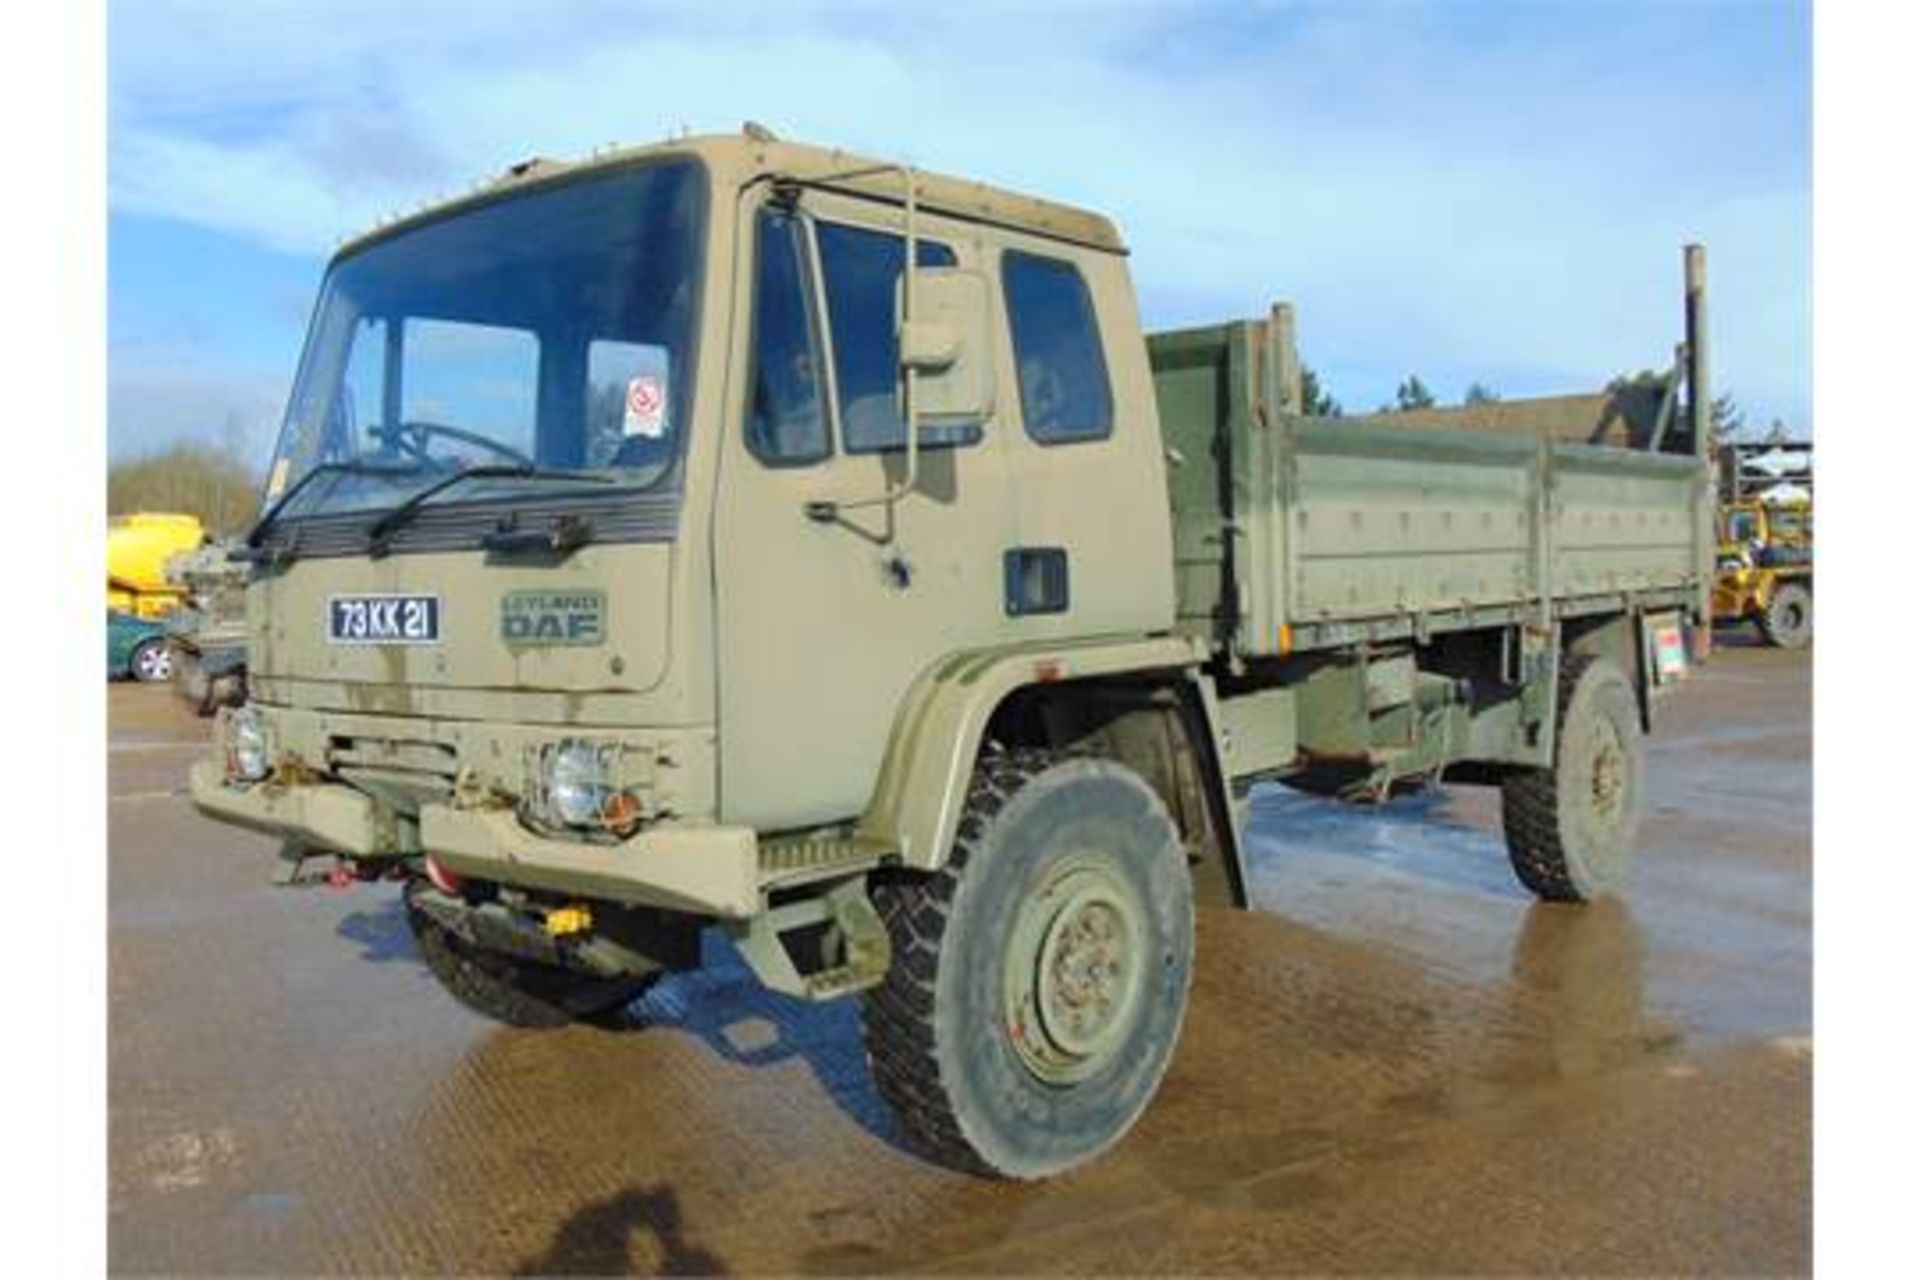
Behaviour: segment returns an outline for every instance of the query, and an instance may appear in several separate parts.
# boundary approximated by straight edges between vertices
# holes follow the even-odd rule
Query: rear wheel
[[[141,642],[133,651],[129,660],[129,670],[134,679],[142,683],[156,683],[168,681],[172,673],[173,661],[171,650],[162,637],[152,637]]]
[[[1552,769],[1517,769],[1502,781],[1503,829],[1512,864],[1518,878],[1541,899],[1561,901],[1587,901],[1623,889],[1636,837],[1643,785],[1642,732],[1633,690],[1615,663],[1603,658],[1576,654],[1564,660],[1560,674],[1558,723]]]
[[[978,766],[951,858],[941,872],[876,883],[873,896],[890,931],[895,959],[884,982],[865,997],[864,1028],[875,1083],[915,1145],[942,1164],[978,1173],[1024,1179],[1050,1176],[1090,1160],[1118,1140],[1143,1112],[1165,1074],[1184,1014],[1193,958],[1192,884],[1179,835],[1160,798],[1137,774],[1113,762],[1025,752],[990,756]]]
[[[1813,629],[1813,593],[1801,582],[1788,582],[1778,586],[1759,620],[1761,634],[1773,646],[1785,648],[1800,648],[1811,642]]]
[[[576,1021],[608,1022],[655,981],[658,975],[621,978],[600,978],[475,947],[428,914],[414,902],[414,885],[406,890],[406,913],[426,967],[452,996],[475,1013],[508,1025],[534,1029],[560,1027]]]

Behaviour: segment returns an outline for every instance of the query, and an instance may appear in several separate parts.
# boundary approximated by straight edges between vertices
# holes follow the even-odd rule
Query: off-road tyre
[[[1503,829],[1512,866],[1519,880],[1540,899],[1582,903],[1623,890],[1634,848],[1644,787],[1643,736],[1634,692],[1615,662],[1591,655],[1568,655],[1561,661],[1553,768],[1515,770],[1501,780]]]
[[[446,991],[467,1008],[494,1021],[525,1029],[551,1029],[579,1021],[618,1028],[624,1007],[652,985],[658,975],[610,979],[586,975],[473,947],[417,906],[413,900],[415,886],[410,884],[405,893],[406,914],[424,964]]]
[[[893,962],[885,979],[863,1000],[863,1026],[872,1076],[910,1143],[932,1160],[957,1170],[1010,1179],[1040,1179],[1088,1162],[1120,1139],[1148,1105],[1168,1066],[1183,1018],[1192,971],[1194,890],[1179,834],[1160,797],[1134,772],[1114,762],[1033,751],[993,752],[978,762],[948,863],[936,873],[897,873],[876,883],[871,894],[892,938]],[[1079,1058],[1053,1038],[1056,1025],[1061,1038],[1087,1050]]]
[[[1811,642],[1813,635],[1813,593],[1801,582],[1787,582],[1779,585],[1773,593],[1765,610],[1759,615],[1758,624],[1762,636],[1771,646],[1789,649],[1803,648]]]

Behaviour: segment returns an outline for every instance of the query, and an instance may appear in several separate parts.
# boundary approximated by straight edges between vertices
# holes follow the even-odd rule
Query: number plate
[[[369,595],[332,596],[328,600],[327,636],[330,643],[356,645],[420,645],[437,643],[440,638],[440,598],[435,595],[383,594]]]

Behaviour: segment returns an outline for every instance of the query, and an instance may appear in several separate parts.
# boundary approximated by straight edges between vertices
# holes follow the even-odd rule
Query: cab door
[[[1019,536],[1013,554],[1044,564],[1058,589],[1023,608],[1016,634],[1021,640],[1167,630],[1174,621],[1172,532],[1154,390],[1131,284],[1119,254],[1009,233],[987,267],[1001,301],[1003,447],[1010,467],[1019,478],[1014,515]]]
[[[949,652],[998,639],[1004,617],[1002,555],[1013,533],[1009,479],[997,413],[922,441],[916,488],[893,506],[863,505],[905,475],[905,429],[897,409],[898,355],[895,294],[906,256],[898,208],[810,190],[792,208],[766,203],[741,225],[733,369],[740,371],[729,408],[713,510],[721,817],[766,832],[854,818],[867,804],[902,697],[917,675]],[[982,251],[965,224],[922,214],[917,224],[923,265],[975,266]]]

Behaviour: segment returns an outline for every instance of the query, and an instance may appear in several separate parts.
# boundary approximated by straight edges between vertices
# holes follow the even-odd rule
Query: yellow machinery
[[[1767,642],[1777,647],[1800,648],[1811,642],[1813,631],[1812,501],[1775,504],[1744,498],[1721,507],[1719,518],[1719,544],[1712,613],[1717,623],[1753,622]]]
[[[170,580],[166,572],[167,562],[176,555],[199,548],[207,539],[202,523],[191,514],[135,513],[111,518],[108,531],[107,607],[146,618],[162,617],[183,604],[187,594],[183,586]]]
[[[1794,649],[1810,644],[1813,634],[1813,500],[1814,456],[1812,442],[1773,438],[1761,441],[1728,441],[1717,450],[1719,498],[1718,537],[1713,613],[1716,624],[1752,623],[1770,645]]]

